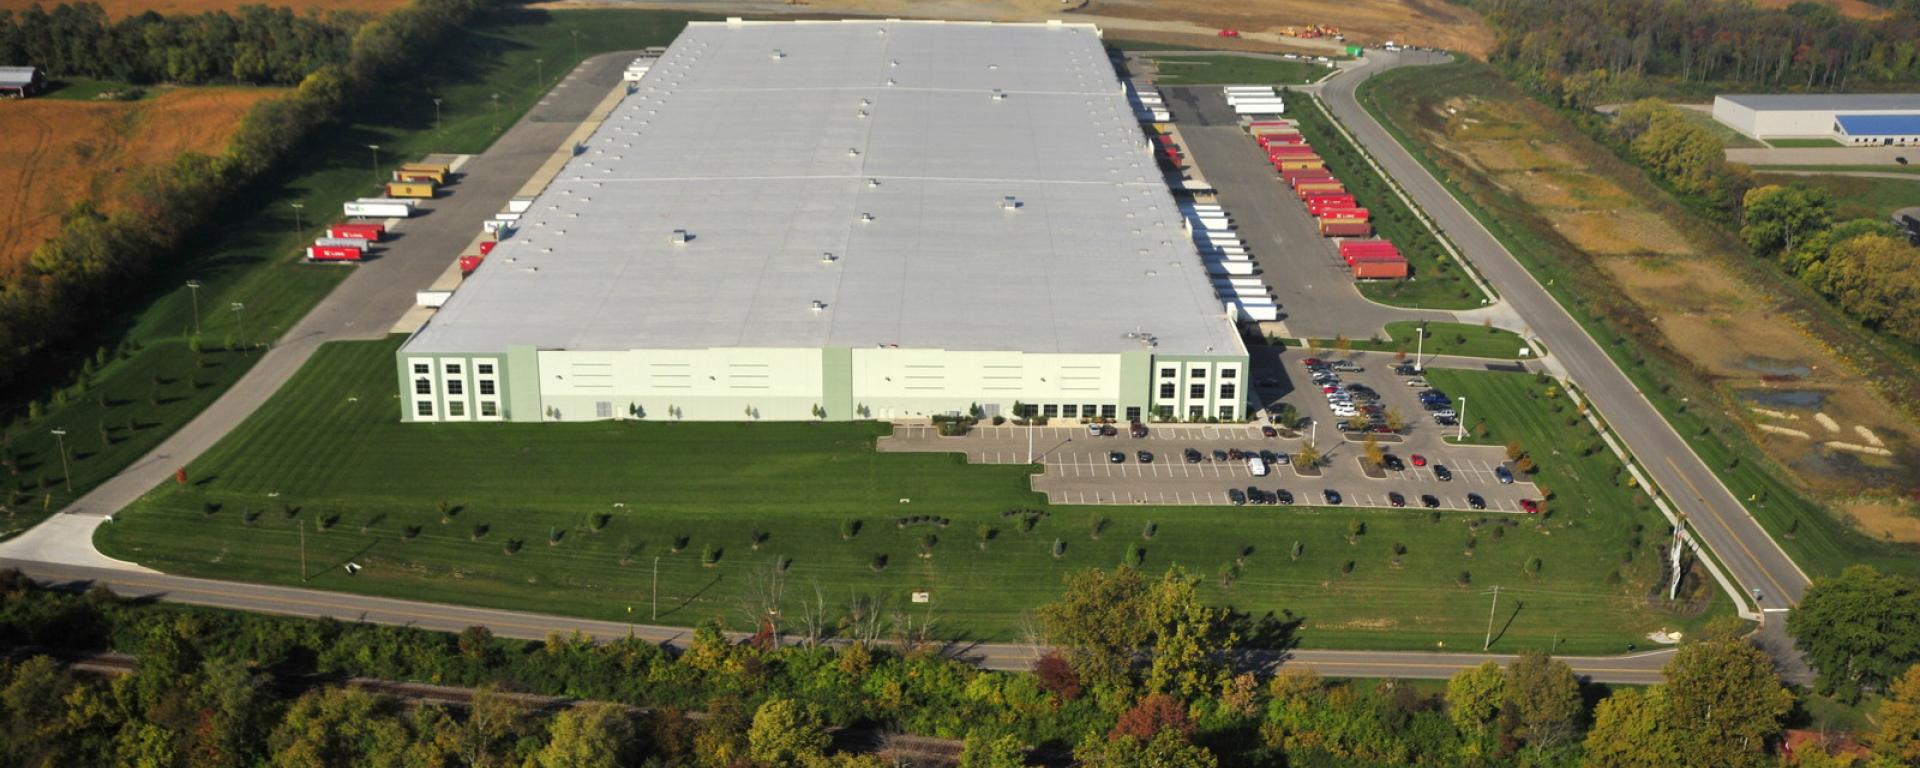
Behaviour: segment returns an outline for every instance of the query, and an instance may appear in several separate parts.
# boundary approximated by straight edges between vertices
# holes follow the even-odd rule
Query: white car
[[[1247,465],[1250,472],[1254,477],[1265,477],[1268,473],[1268,469],[1266,464],[1262,459],[1257,456],[1252,456],[1247,459]]]
[[[1449,418],[1447,419],[1457,418],[1457,414],[1452,408],[1446,408],[1434,413],[1435,418]]]

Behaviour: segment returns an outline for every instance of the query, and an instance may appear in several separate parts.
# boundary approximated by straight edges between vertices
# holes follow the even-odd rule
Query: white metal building
[[[1747,136],[1758,139],[1779,138],[1831,138],[1849,144],[1881,143],[1877,141],[1851,141],[1839,118],[1903,116],[1909,120],[1920,119],[1920,94],[1898,94],[1723,95],[1715,97],[1712,114],[1716,120]],[[1858,130],[1879,130],[1879,120],[1867,120]]]
[[[655,419],[880,419],[982,411],[1011,415],[1017,404],[1055,417],[1245,418],[1247,351],[1210,281],[1093,25],[899,21],[690,23],[478,269],[396,356],[404,418],[412,421]]]

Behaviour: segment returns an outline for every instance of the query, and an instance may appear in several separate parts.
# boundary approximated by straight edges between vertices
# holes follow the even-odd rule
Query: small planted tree
[[[243,513],[243,521],[246,526],[250,527],[254,527],[261,515],[261,511],[249,509]]]
[[[759,550],[762,544],[769,538],[767,533],[755,527],[750,529],[749,536],[750,548],[755,551]]]
[[[1123,555],[1122,564],[1131,567],[1137,567],[1143,563],[1145,551],[1136,544],[1130,543]]]
[[[1366,525],[1364,521],[1356,519],[1350,521],[1348,528],[1349,532],[1348,541],[1352,543],[1356,542],[1359,537],[1364,535],[1366,531]]]
[[[1382,466],[1385,461],[1385,451],[1374,436],[1370,434],[1363,441],[1363,456],[1368,465],[1377,468]]]
[[[919,556],[923,559],[928,559],[932,557],[933,551],[939,540],[935,534],[931,533],[927,533],[922,536],[919,541]]]
[[[483,523],[474,525],[470,532],[470,540],[477,542],[487,536],[490,531],[490,526]]]
[[[1296,540],[1292,545],[1290,553],[1291,560],[1296,561],[1302,557],[1304,553],[1304,544],[1300,541]]]
[[[1541,570],[1543,564],[1541,558],[1536,556],[1531,558],[1525,563],[1524,570],[1525,574],[1529,577],[1537,577]]]
[[[670,548],[670,553],[676,554],[686,549],[690,542],[690,536],[683,534],[673,536]]]
[[[986,524],[981,524],[977,530],[977,547],[982,551],[987,550],[990,541],[997,536],[997,529],[990,525]]]
[[[871,571],[875,573],[883,572],[887,568],[889,560],[887,555],[883,554],[876,554],[871,558],[869,566]]]
[[[858,535],[861,529],[863,524],[861,520],[856,518],[851,518],[841,521],[839,532],[842,539],[850,541]]]
[[[597,533],[605,529],[613,517],[611,513],[604,512],[593,515],[590,524],[592,532]]]
[[[1341,573],[1344,575],[1351,574],[1357,564],[1352,560],[1348,560],[1343,563],[1341,567]]]
[[[557,547],[561,542],[564,537],[565,532],[558,527],[550,527],[548,538],[549,547]]]
[[[710,544],[704,546],[701,555],[701,563],[702,567],[713,567],[719,562],[721,555],[721,550]]]
[[[1396,408],[1388,407],[1383,411],[1382,418],[1384,423],[1390,431],[1397,433],[1404,431],[1408,426],[1405,418]]]
[[[450,524],[452,517],[452,509],[448,501],[442,500],[436,504],[441,524]]]
[[[421,526],[415,525],[408,525],[403,526],[401,539],[403,543],[407,543],[418,537],[421,531]]]
[[[1059,538],[1055,538],[1051,546],[1051,554],[1056,559],[1064,558],[1067,548],[1066,542]]]
[[[1295,465],[1309,467],[1316,467],[1321,459],[1321,454],[1313,443],[1309,442],[1304,444],[1294,457]]]
[[[508,556],[512,556],[518,553],[524,545],[523,540],[515,538],[509,538],[505,543],[503,547],[503,553]]]
[[[1470,587],[1472,582],[1472,575],[1469,571],[1463,570],[1456,576],[1456,585],[1462,588]]]
[[[1098,540],[1105,529],[1110,524],[1110,520],[1106,517],[1096,516],[1092,521],[1090,527],[1090,539]]]
[[[1157,525],[1151,521],[1147,521],[1143,527],[1142,536],[1143,540],[1151,540],[1157,533]]]
[[[1505,447],[1506,456],[1511,461],[1517,460],[1527,453],[1518,442],[1508,442]]]

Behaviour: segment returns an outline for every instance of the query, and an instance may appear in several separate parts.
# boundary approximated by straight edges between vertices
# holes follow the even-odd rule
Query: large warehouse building
[[[1712,113],[1716,120],[1747,136],[1759,139],[1782,138],[1829,138],[1849,146],[1910,145],[1920,144],[1920,93],[1911,94],[1731,95],[1715,97]]]
[[[1093,25],[879,21],[690,23],[481,266],[397,355],[403,417],[412,421],[658,419],[712,420],[905,418],[982,410],[1011,415],[1018,404],[1055,417],[1245,418],[1248,354],[1212,285]]]

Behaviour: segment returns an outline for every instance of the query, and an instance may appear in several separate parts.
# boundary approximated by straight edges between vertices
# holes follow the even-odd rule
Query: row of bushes
[[[353,40],[351,53],[343,65],[323,64],[306,74],[293,94],[260,103],[247,115],[222,156],[185,153],[169,164],[137,172],[118,208],[110,213],[84,201],[65,215],[60,232],[37,248],[26,266],[0,281],[0,390],[24,399],[14,388],[23,372],[33,369],[46,355],[96,331],[117,316],[118,305],[139,291],[149,274],[185,256],[188,239],[214,224],[214,215],[250,187],[263,181],[283,160],[353,106],[357,94],[370,93],[423,64],[443,38],[490,0],[418,0],[362,27]]]

